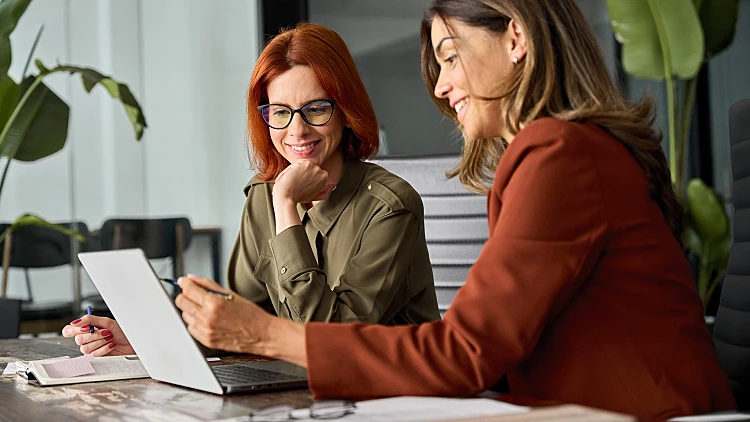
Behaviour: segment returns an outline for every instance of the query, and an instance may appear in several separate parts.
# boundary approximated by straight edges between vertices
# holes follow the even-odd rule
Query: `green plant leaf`
[[[0,156],[5,156],[21,161],[34,161],[48,156],[58,151],[64,147],[67,136],[69,109],[68,105],[42,82],[34,90],[13,121],[5,139],[0,146]],[[37,79],[33,76],[29,76],[23,82],[20,88],[22,96]]]
[[[662,80],[668,77],[676,76],[683,79],[693,78],[699,71],[704,57],[704,40],[701,26],[693,0],[607,0],[607,6],[612,27],[618,40],[622,45],[622,56],[623,66],[626,72],[637,77],[655,80]],[[667,75],[665,61],[671,66],[671,74]]]
[[[9,76],[5,75],[0,82],[0,130],[4,127],[18,102],[19,96],[19,87]]]
[[[16,219],[4,233],[0,234],[0,242],[2,242],[7,235],[7,234],[26,226],[42,226],[47,227],[62,233],[68,236],[73,237],[82,242],[86,242],[86,237],[79,233],[73,230],[71,230],[63,226],[51,223],[37,216],[30,214],[24,214]]]
[[[10,35],[15,28],[19,20],[28,6],[31,0],[3,0],[0,4],[0,77],[7,75],[8,70],[10,67],[12,59],[12,51],[10,39]]]
[[[719,240],[711,249],[712,253],[709,260],[714,269],[719,272],[726,270],[728,262],[729,255],[731,244],[731,238],[728,232],[726,237]]]
[[[38,59],[36,64],[41,73],[64,71],[81,76],[84,87],[87,92],[90,92],[97,84],[101,84],[113,98],[120,100],[131,123],[135,132],[136,139],[140,140],[147,125],[141,107],[126,85],[118,82],[108,76],[104,75],[93,69],[66,65],[59,65],[51,69],[46,68]]]
[[[42,34],[44,30],[44,25],[41,25],[30,50],[23,70],[20,78],[25,78],[27,71],[39,42]]]
[[[688,226],[683,233],[682,242],[686,249],[696,255],[700,256],[702,249],[702,242],[700,237],[692,226]]]
[[[690,217],[690,227],[694,229],[703,242],[709,243],[713,245],[717,245],[729,236],[729,222],[723,205],[719,200],[714,192],[701,179],[692,179],[688,184],[686,197],[687,201],[687,206]]]
[[[709,58],[719,53],[731,45],[733,41],[739,13],[740,0],[703,0],[700,12],[700,18],[704,33],[705,39],[705,56]]]

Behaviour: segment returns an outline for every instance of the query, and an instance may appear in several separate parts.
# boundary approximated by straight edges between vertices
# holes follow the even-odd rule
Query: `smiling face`
[[[329,176],[338,175],[343,164],[343,155],[339,146],[342,138],[344,127],[344,119],[342,111],[335,106],[332,116],[328,122],[321,126],[314,126],[309,124],[304,120],[299,112],[294,114],[292,120],[285,129],[277,129],[269,128],[270,135],[275,148],[290,164],[303,160],[309,161],[329,172]],[[323,88],[318,81],[312,68],[305,66],[295,66],[269,82],[266,90],[269,104],[284,104],[295,110],[314,100],[331,100],[332,98]]]
[[[525,53],[525,41],[522,47],[518,38],[518,28],[513,21],[505,33],[494,33],[483,29],[470,26],[453,19],[444,20],[437,16],[432,20],[431,39],[434,54],[441,71],[434,89],[434,95],[439,98],[446,99],[455,111],[467,137],[475,139],[490,138],[501,136],[509,141],[512,137],[503,125],[504,113],[500,100],[485,100],[481,98],[494,98],[501,94],[503,85],[514,68],[513,57],[520,61]]]

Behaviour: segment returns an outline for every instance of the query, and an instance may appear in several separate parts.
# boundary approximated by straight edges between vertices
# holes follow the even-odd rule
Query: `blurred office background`
[[[245,150],[246,91],[254,62],[265,39],[282,27],[305,19],[335,29],[350,47],[374,105],[381,127],[385,149],[389,154],[432,154],[457,153],[461,146],[453,125],[436,111],[420,77],[419,38],[420,23],[426,0],[33,0],[11,37],[15,57],[9,74],[17,80],[41,24],[45,29],[35,55],[47,64],[66,63],[93,67],[126,83],[142,105],[148,125],[142,140],[137,143],[122,108],[99,87],[87,95],[78,77],[57,74],[47,80],[52,89],[71,105],[70,130],[66,148],[51,157],[32,163],[12,164],[0,204],[0,221],[11,221],[21,213],[32,212],[52,221],[81,220],[94,230],[109,218],[186,216],[192,226],[222,229],[220,267],[222,277],[237,232],[244,199],[242,188],[252,176]],[[734,45],[710,62],[700,76],[695,124],[701,126],[700,153],[693,171],[727,198],[730,186],[727,111],[731,104],[750,95],[750,0],[742,0]],[[659,103],[659,124],[665,129],[666,100],[663,84],[636,80],[624,74],[618,59],[620,51],[611,29],[604,0],[578,0],[598,39],[613,76],[619,79],[634,99],[649,91]],[[71,300],[74,286],[70,267],[35,271],[31,278],[35,302]],[[185,254],[185,271],[208,276],[213,275],[209,237],[194,237]],[[11,268],[7,297],[25,298],[27,294],[22,273]],[[153,263],[160,275],[169,275],[172,267],[168,259]],[[82,271],[82,296],[96,293],[93,285]]]

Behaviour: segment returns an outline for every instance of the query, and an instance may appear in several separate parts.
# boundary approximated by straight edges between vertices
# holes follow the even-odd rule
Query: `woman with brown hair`
[[[274,357],[307,367],[310,387],[315,397],[365,398],[400,395],[468,396],[486,389],[507,373],[511,394],[589,406],[654,418],[731,409],[735,406],[728,381],[719,364],[687,262],[679,242],[683,214],[673,192],[659,136],[652,128],[653,112],[649,101],[629,106],[610,79],[593,36],[574,0],[434,0],[422,23],[423,77],[439,109],[458,124],[465,137],[464,158],[457,174],[466,185],[487,193],[490,237],[443,320],[416,325],[393,327],[359,324],[301,324],[272,317],[247,300],[227,301],[198,287],[220,288],[209,280],[193,277],[181,278],[183,294],[176,298],[192,336],[207,346]]]
[[[334,31],[316,24],[303,24],[279,34],[266,45],[257,61],[251,78],[247,103],[250,158],[259,173],[244,187],[246,202],[237,239],[229,259],[228,282],[230,289],[274,315],[296,322],[362,322],[388,325],[411,324],[440,319],[432,272],[424,234],[423,207],[420,197],[408,183],[378,166],[362,161],[377,153],[379,137],[374,110],[346,45]],[[135,353],[118,325],[114,320],[87,316],[63,328],[64,336],[75,337],[83,353],[96,355]],[[98,329],[88,334],[89,323]]]

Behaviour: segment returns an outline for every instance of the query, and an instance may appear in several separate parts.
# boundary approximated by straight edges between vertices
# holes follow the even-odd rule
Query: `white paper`
[[[90,362],[96,375],[102,375],[119,374],[124,375],[142,373],[146,371],[140,360],[129,360],[125,359],[121,360],[103,360],[96,358],[90,359]]]
[[[397,397],[391,398],[357,402],[353,413],[337,419],[337,421],[354,422],[391,422],[395,421],[406,422],[436,421],[486,416],[507,415],[528,412],[530,408],[510,404],[494,400],[481,398],[467,399],[454,399],[434,397]],[[297,409],[292,412],[295,421],[320,422],[320,419],[310,419],[309,409]],[[249,417],[237,417],[222,420],[222,422],[233,422],[248,421]]]
[[[10,362],[5,368],[2,375],[15,375],[17,371],[16,364],[15,362]]]
[[[718,413],[716,414],[701,415],[689,416],[677,417],[669,419],[668,421],[681,422],[703,422],[726,421],[745,421],[750,418],[750,414],[746,413]]]
[[[70,378],[83,375],[93,374],[95,371],[91,363],[92,359],[91,355],[86,355],[75,358],[59,360],[55,362],[41,364],[49,378]]]

